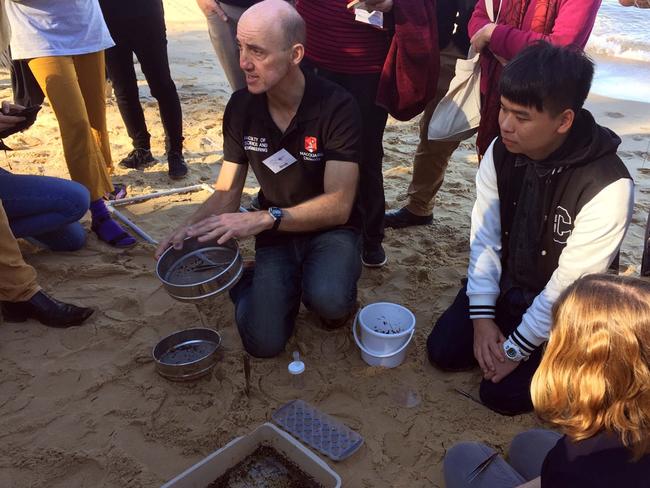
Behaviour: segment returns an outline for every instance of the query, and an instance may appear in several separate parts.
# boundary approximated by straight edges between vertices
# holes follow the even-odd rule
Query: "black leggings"
[[[116,45],[106,51],[106,64],[109,77],[112,82],[118,106],[128,132],[136,148],[150,149],[150,135],[147,129],[140,101],[136,75],[133,63],[133,53],[137,56],[153,97],[158,101],[162,123],[165,131],[167,151],[182,152],[182,111],[176,87],[171,77],[168,60],[166,30],[162,8],[152,10],[152,14],[145,17],[118,19],[111,17],[106,20],[112,37]]]

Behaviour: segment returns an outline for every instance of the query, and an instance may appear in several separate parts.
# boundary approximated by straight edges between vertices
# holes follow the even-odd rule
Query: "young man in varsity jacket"
[[[620,139],[612,131],[597,124],[590,113],[582,107],[590,88],[594,70],[592,61],[580,50],[539,43],[524,50],[505,67],[500,83],[502,105],[499,118],[501,136],[493,141],[481,163],[476,178],[476,200],[472,214],[468,280],[448,310],[440,317],[428,339],[427,347],[430,360],[436,367],[451,371],[467,370],[478,364],[484,373],[479,392],[483,404],[500,413],[513,415],[533,410],[528,386],[542,356],[542,346],[549,336],[552,307],[561,291],[583,274],[605,272],[617,254],[633,212],[633,181],[616,152]]]

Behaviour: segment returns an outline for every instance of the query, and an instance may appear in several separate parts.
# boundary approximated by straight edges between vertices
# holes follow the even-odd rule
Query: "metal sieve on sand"
[[[191,302],[210,297],[226,291],[236,284],[241,276],[243,263],[237,243],[234,239],[220,245],[215,241],[200,242],[195,238],[189,238],[184,241],[183,248],[179,250],[169,247],[160,258],[156,266],[156,274],[169,294],[174,298],[183,301]]]

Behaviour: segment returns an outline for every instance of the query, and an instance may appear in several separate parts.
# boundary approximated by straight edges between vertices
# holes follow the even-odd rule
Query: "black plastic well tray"
[[[345,459],[358,450],[363,443],[363,439],[360,435],[337,420],[315,408],[302,400],[294,400],[279,408],[272,416],[273,421],[300,440],[333,460],[338,461]]]

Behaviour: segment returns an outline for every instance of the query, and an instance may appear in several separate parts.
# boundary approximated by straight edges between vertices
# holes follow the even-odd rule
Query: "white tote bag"
[[[428,128],[428,140],[460,141],[471,137],[478,129],[480,121],[481,98],[480,89],[480,54],[474,52],[473,47],[470,46],[468,58],[456,60],[455,75],[451,81],[448,91],[438,104],[432,115]],[[486,9],[491,21],[496,22],[493,18],[493,0],[485,0]],[[499,5],[498,19],[501,6],[501,1]]]

